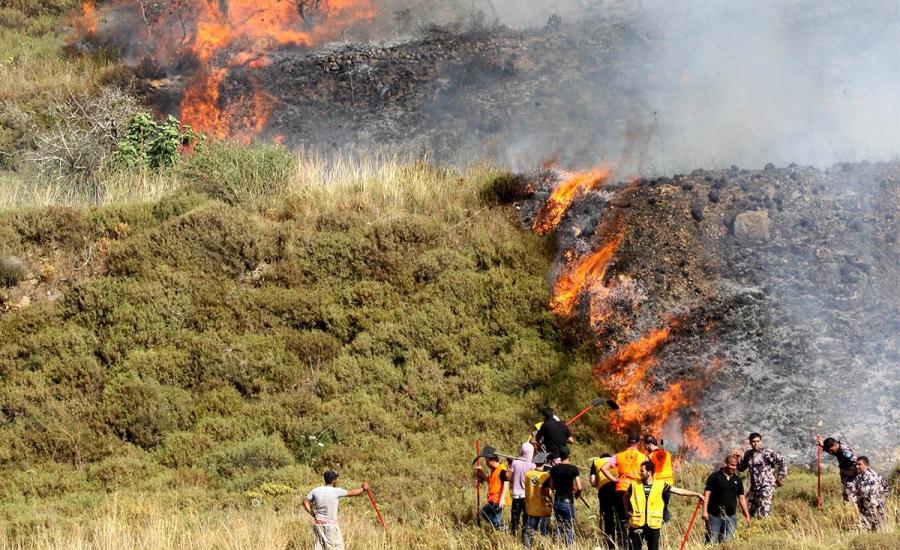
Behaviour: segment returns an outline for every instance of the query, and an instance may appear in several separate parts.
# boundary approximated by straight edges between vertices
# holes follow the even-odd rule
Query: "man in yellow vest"
[[[615,484],[600,473],[602,466],[612,458],[607,452],[598,457],[591,460],[590,480],[591,486],[598,488],[599,516],[600,526],[603,539],[607,548],[615,548],[623,542],[617,538],[616,517],[616,497]],[[618,475],[615,470],[613,474]]]
[[[648,460],[640,465],[640,481],[631,481],[630,486],[625,496],[625,504],[628,517],[629,550],[641,550],[646,541],[647,550],[658,550],[665,504],[671,494],[697,498],[703,501],[703,494],[675,487],[658,479],[654,479],[654,463]]]
[[[532,460],[535,464],[535,468],[527,472],[524,479],[525,493],[525,510],[526,520],[523,528],[522,539],[523,545],[527,548],[531,547],[536,530],[545,536],[549,534],[549,523],[553,510],[552,492],[549,487],[549,472],[545,471],[545,466],[548,457],[547,453],[542,452],[534,456]]]
[[[656,438],[651,435],[644,435],[644,445],[648,452],[648,456],[650,460],[654,465],[654,479],[667,483],[674,486],[674,476],[672,456],[670,452],[667,451],[658,445]],[[664,514],[664,522],[668,522],[670,517],[667,505]]]
[[[628,448],[618,453],[601,466],[601,473],[609,480],[615,483],[616,496],[615,500],[617,525],[619,530],[617,540],[624,540],[627,529],[627,517],[625,513],[624,496],[633,481],[640,481],[640,465],[649,459],[639,448],[641,439],[637,432],[631,432],[628,436]],[[617,476],[612,474],[613,467],[617,469]]]

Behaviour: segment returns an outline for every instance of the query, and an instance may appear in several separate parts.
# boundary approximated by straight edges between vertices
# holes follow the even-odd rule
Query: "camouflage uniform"
[[[889,489],[887,482],[870,468],[866,472],[858,474],[854,479],[851,485],[851,489],[860,514],[859,523],[862,530],[875,531],[884,523],[886,500]]]
[[[844,443],[839,442],[839,449],[835,455],[838,461],[841,482],[843,486],[843,500],[856,504],[856,496],[853,490],[855,479],[857,475],[856,468],[857,457],[851,448]]]
[[[751,449],[746,451],[738,466],[738,470],[742,472],[749,469],[750,487],[746,498],[748,503],[750,514],[755,517],[767,517],[771,514],[772,501],[776,485],[776,480],[785,478],[787,474],[786,462],[781,455],[771,449],[762,449],[758,451]]]

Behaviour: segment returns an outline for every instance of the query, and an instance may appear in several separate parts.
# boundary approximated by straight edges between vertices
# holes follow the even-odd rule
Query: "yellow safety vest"
[[[665,504],[663,498],[663,491],[666,483],[654,479],[649,495],[645,499],[644,485],[640,482],[632,482],[631,486],[629,526],[635,528],[648,527],[654,529],[662,528]]]
[[[616,492],[626,492],[632,481],[636,481],[640,480],[640,465],[647,460],[646,455],[637,449],[627,449],[616,455],[617,466],[618,470],[618,480],[616,487]]]
[[[650,454],[650,459],[654,464],[654,480],[658,480],[673,485],[674,483],[674,476],[672,462],[672,457],[670,453],[662,449],[658,449]]]
[[[601,467],[609,461],[611,457],[604,457],[602,458],[594,458],[593,461],[594,469],[596,473],[597,481],[597,489],[600,489],[611,481],[602,474]],[[614,467],[609,470],[613,477],[618,477],[618,468]]]
[[[549,478],[549,472],[537,470],[531,470],[524,475],[525,495],[525,512],[528,516],[539,517],[550,517],[552,514],[552,507],[549,488],[545,489],[544,484]]]

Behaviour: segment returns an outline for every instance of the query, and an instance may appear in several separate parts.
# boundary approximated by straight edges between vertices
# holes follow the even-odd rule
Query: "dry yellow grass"
[[[28,534],[9,541],[0,539],[0,549],[86,549],[109,550],[133,547],[148,550],[179,549],[203,550],[226,549],[284,550],[313,548],[309,517],[300,512],[299,501],[304,491],[298,491],[276,506],[271,501],[259,507],[228,507],[218,510],[193,510],[189,498],[175,499],[149,495],[110,494],[105,505],[88,518],[57,519],[41,523]],[[384,533],[365,496],[341,501],[341,522],[347,548],[446,549],[490,548],[512,550],[521,547],[519,541],[505,533],[496,533],[474,524],[474,490],[470,487],[432,486],[424,479],[410,481],[410,491],[401,507],[381,506],[390,528]],[[860,533],[856,526],[856,510],[840,501],[835,472],[828,472],[825,508],[820,514],[813,505],[815,475],[793,470],[788,485],[777,493],[773,518],[756,521],[749,530],[739,523],[738,539],[723,549],[780,548],[803,549],[890,549],[897,538],[898,502],[896,496],[890,502],[886,530],[879,534]],[[695,501],[677,498],[672,501],[673,520],[664,527],[663,550],[678,549]],[[593,510],[579,506],[575,550],[594,549],[599,543],[594,492],[586,496]],[[698,516],[687,549],[701,549],[704,526]],[[707,469],[697,464],[686,473],[683,485],[694,486]],[[552,539],[540,538],[536,548],[558,547]]]

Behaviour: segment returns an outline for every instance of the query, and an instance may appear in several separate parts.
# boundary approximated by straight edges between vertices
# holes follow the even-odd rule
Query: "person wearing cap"
[[[761,518],[770,516],[775,488],[783,486],[783,481],[787,474],[787,465],[785,459],[778,453],[771,449],[763,448],[761,434],[755,432],[750,434],[748,438],[751,448],[744,453],[738,465],[738,471],[743,472],[749,470],[749,477],[750,487],[746,497],[748,502],[751,516]]]
[[[547,453],[541,452],[533,457],[534,468],[525,474],[524,479],[525,499],[525,523],[522,533],[522,544],[527,548],[531,547],[536,531],[545,536],[549,534],[549,521],[553,511],[552,492],[548,482],[550,473],[545,470],[549,457]]]
[[[476,463],[475,469],[477,478],[480,482],[486,479],[488,484],[488,502],[481,508],[481,514],[497,530],[503,529],[503,508],[511,503],[509,488],[509,477],[506,464],[502,463],[494,448],[486,446],[478,456],[484,458],[488,466],[489,472],[486,476],[480,463]]]
[[[599,457],[591,460],[590,479],[590,484],[598,489],[598,502],[600,527],[603,539],[607,548],[615,548],[623,543],[618,534],[617,523],[616,502],[617,497],[615,489],[616,484],[601,474],[602,466],[612,458],[609,453],[604,453]],[[617,475],[617,471],[612,471],[613,475]]]
[[[510,491],[512,499],[511,510],[510,531],[515,536],[520,520],[524,528],[527,517],[525,513],[525,474],[535,468],[535,464],[532,460],[534,453],[534,447],[529,443],[524,443],[520,449],[519,457],[511,462],[509,467]]]
[[[651,435],[645,435],[643,439],[645,448],[648,452],[648,457],[654,465],[654,479],[668,484],[674,487],[674,475],[672,455],[658,444],[656,438]],[[666,506],[664,512],[664,522],[668,522],[670,518],[670,514],[668,508],[668,499],[666,499]]]
[[[650,459],[640,449],[640,435],[633,431],[628,434],[628,447],[615,455],[601,467],[601,473],[609,480],[615,483],[616,497],[615,501],[616,507],[617,524],[619,531],[619,540],[624,540],[627,530],[628,517],[625,512],[625,494],[633,481],[640,481],[640,465]],[[612,468],[617,468],[617,476],[612,474]]]
[[[562,446],[559,452],[559,462],[551,468],[550,473],[549,485],[554,492],[554,509],[556,520],[556,536],[563,539],[564,544],[572,545],[574,541],[575,499],[582,495],[582,487],[579,468],[569,463],[570,452],[568,446]]]
[[[343,550],[344,546],[342,535],[338,522],[338,504],[340,498],[358,496],[366,492],[369,488],[368,483],[364,483],[360,488],[349,490],[337,487],[338,474],[334,470],[324,471],[324,485],[313,489],[308,493],[302,504],[305,510],[314,519],[313,528],[315,540],[314,550]]]
[[[625,505],[628,516],[629,540],[629,550],[641,550],[645,542],[648,550],[658,550],[661,536],[661,529],[664,522],[663,514],[671,494],[697,498],[702,502],[705,498],[699,493],[675,487],[668,483],[654,477],[655,464],[648,460],[640,465],[640,481],[632,481],[628,490],[625,495]]]

